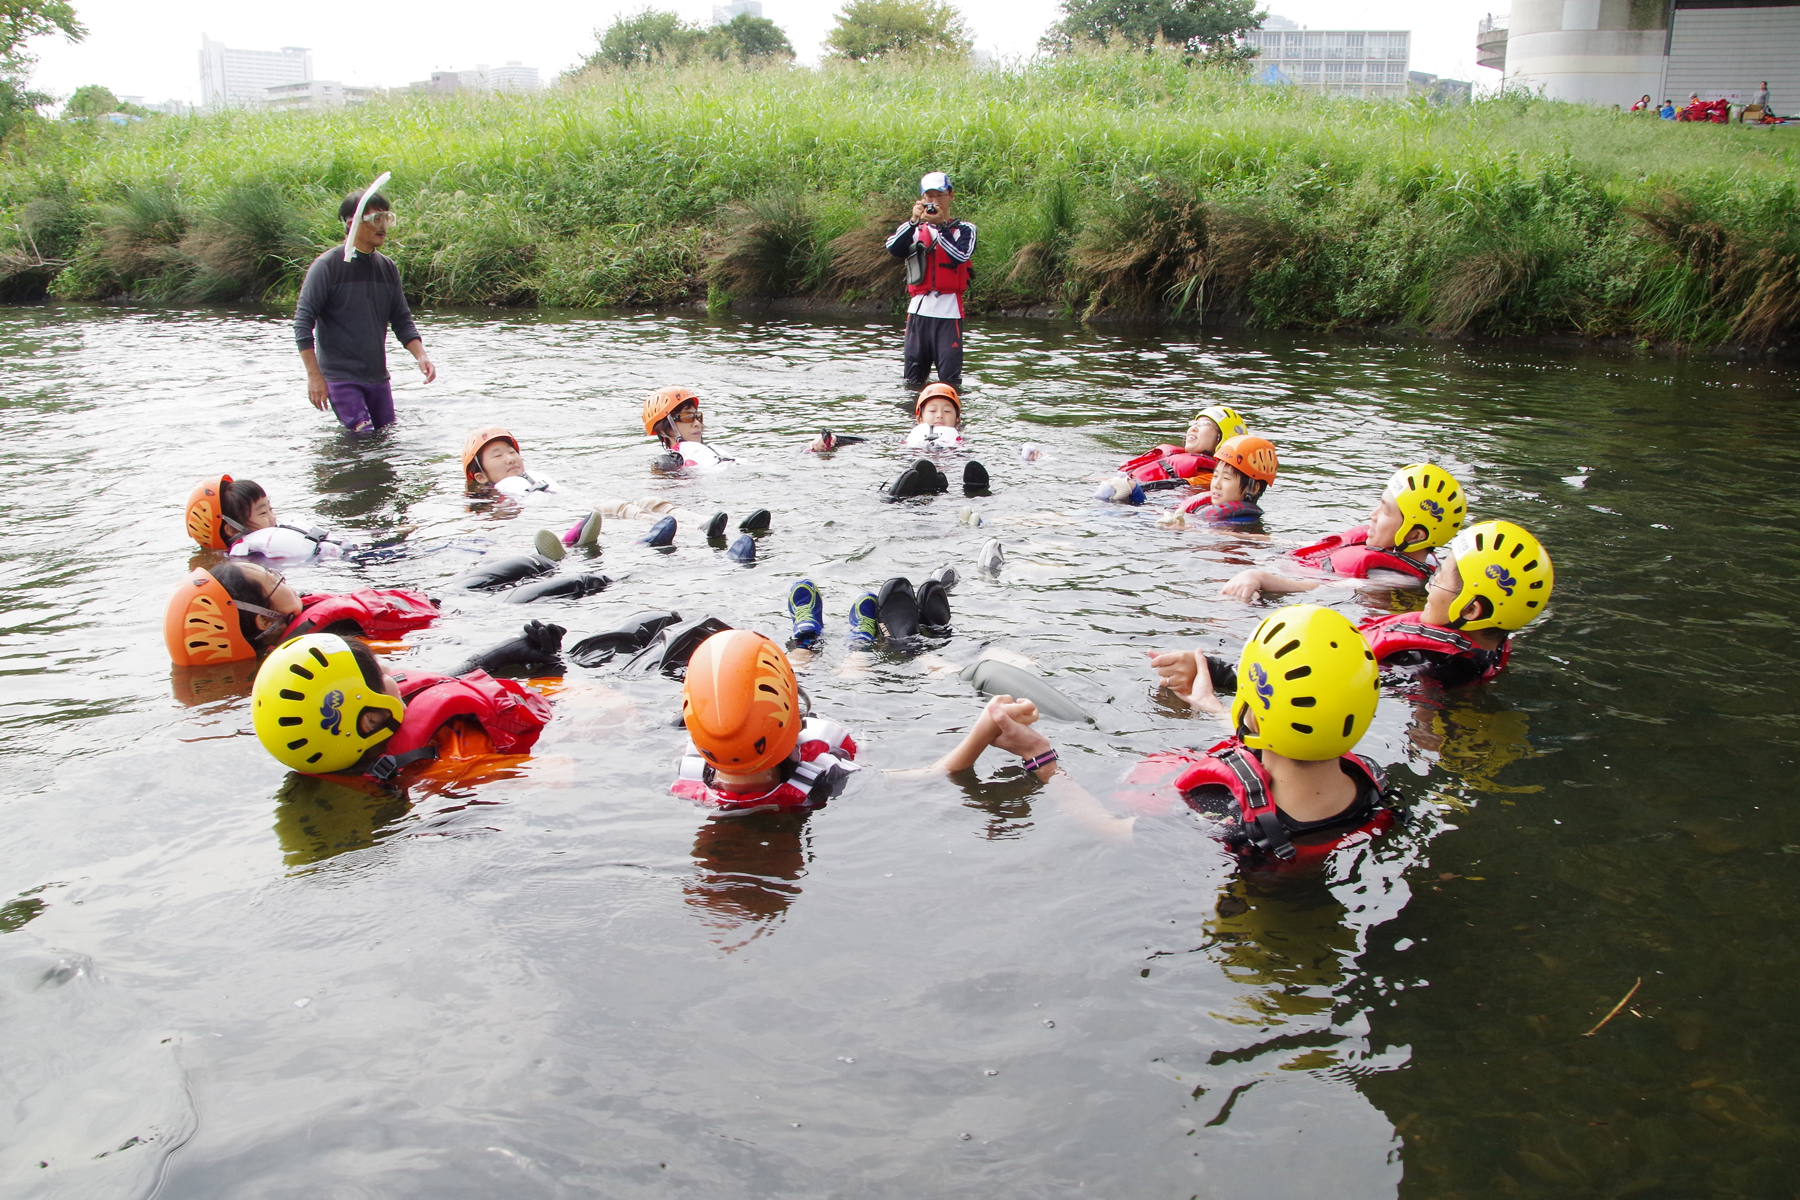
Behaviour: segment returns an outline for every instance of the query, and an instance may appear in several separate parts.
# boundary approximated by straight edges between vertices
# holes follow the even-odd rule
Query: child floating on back
[[[1182,446],[1163,444],[1122,464],[1118,473],[1148,490],[1177,487],[1183,484],[1200,489],[1208,488],[1217,460],[1214,453],[1222,443],[1250,432],[1247,422],[1236,410],[1224,405],[1213,405],[1196,414],[1188,428]]]
[[[1265,439],[1247,434],[1230,438],[1218,446],[1214,467],[1207,491],[1181,506],[1181,513],[1196,514],[1208,522],[1222,524],[1248,524],[1262,519],[1259,500],[1276,478],[1279,464],[1275,446]]]
[[[1366,523],[1292,552],[1292,557],[1300,564],[1343,580],[1365,579],[1402,586],[1419,586],[1435,567],[1430,551],[1451,539],[1463,523],[1467,506],[1461,485],[1443,468],[1430,464],[1412,464],[1397,471],[1382,492]],[[1264,593],[1283,594],[1312,590],[1334,581],[1326,576],[1309,579],[1292,578],[1273,571],[1253,568],[1239,573],[1223,586],[1224,595],[1250,601]]]
[[[683,387],[667,387],[652,393],[645,403],[642,418],[646,433],[659,439],[666,452],[657,464],[663,469],[672,470],[688,467],[712,467],[735,461],[704,441],[704,417],[701,411],[701,399],[695,392]]]

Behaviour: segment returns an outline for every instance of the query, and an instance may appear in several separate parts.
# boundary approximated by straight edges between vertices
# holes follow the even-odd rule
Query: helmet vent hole
[[[282,688],[278,693],[280,698],[291,701],[302,701],[306,699],[305,694],[289,688]]]
[[[308,744],[309,739],[306,737],[302,737],[288,743],[286,748],[290,750],[296,750]]]
[[[322,752],[316,752],[307,759],[308,764],[316,763],[323,756]]]
[[[1271,643],[1280,632],[1285,629],[1285,620],[1276,624],[1265,634],[1263,638],[1265,645]]]
[[[1299,648],[1301,644],[1300,640],[1296,638],[1290,640],[1274,652],[1273,658],[1279,659],[1295,650]]]
[[[1353,731],[1355,720],[1354,714],[1350,714],[1345,716],[1342,734],[1347,738]]]
[[[329,667],[329,661],[323,652],[316,645],[308,648],[311,655],[318,663],[322,667]]]
[[[1312,673],[1312,666],[1304,664],[1287,671],[1284,675],[1284,678],[1290,681],[1307,677]]]
[[[1314,733],[1314,726],[1303,724],[1296,722],[1291,722],[1291,728],[1300,733],[1307,735]]]
[[[294,726],[304,724],[303,718],[295,716],[285,716],[279,718],[277,723],[282,726]]]
[[[303,667],[298,664],[290,664],[289,669],[294,674],[308,680],[313,680],[315,677],[312,672]]]
[[[768,738],[765,736],[757,739],[753,745],[758,755],[762,754],[766,751]]]
[[[1299,696],[1291,699],[1290,704],[1295,707],[1306,708],[1316,707],[1317,702],[1317,698],[1312,696]]]

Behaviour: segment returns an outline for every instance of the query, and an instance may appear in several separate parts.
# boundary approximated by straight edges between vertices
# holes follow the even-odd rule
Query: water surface
[[[1795,743],[1796,419],[1790,373],[1760,365],[1278,334],[1132,334],[1047,325],[985,326],[971,334],[968,429],[997,494],[885,506],[874,489],[904,464],[896,332],[885,323],[433,314],[424,325],[443,377],[430,389],[403,375],[396,429],[352,439],[309,409],[284,320],[276,315],[0,309],[0,466],[8,486],[0,799],[0,1184],[11,1196],[309,1196],[1789,1196],[1799,1096],[1788,1063],[1800,818],[1787,803]],[[685,535],[669,555],[638,548],[624,522],[602,535],[609,593],[535,612],[443,590],[466,559],[295,569],[303,588],[416,585],[445,598],[446,619],[414,639],[406,663],[440,668],[541,614],[587,634],[641,608],[670,607],[780,634],[787,581],[810,573],[832,607],[833,646],[804,679],[819,708],[851,724],[875,767],[919,766],[947,749],[978,708],[962,682],[899,656],[847,675],[836,636],[851,596],[891,575],[960,567],[949,663],[997,646],[1029,656],[1098,720],[1050,730],[1073,774],[1102,796],[1142,754],[1220,736],[1152,688],[1144,651],[1180,645],[1235,649],[1263,611],[1217,596],[1230,573],[1359,519],[1394,465],[1438,460],[1468,484],[1478,514],[1522,521],[1553,548],[1560,590],[1499,683],[1450,695],[1392,691],[1363,750],[1389,766],[1413,805],[1405,830],[1308,884],[1252,884],[1180,816],[1142,820],[1129,843],[1100,844],[991,753],[977,783],[865,777],[811,819],[715,826],[665,791],[682,743],[674,684],[578,669],[533,762],[509,779],[388,798],[288,777],[251,738],[243,680],[172,678],[159,635],[163,601],[194,558],[179,511],[196,479],[223,471],[261,481],[282,513],[371,537],[411,524],[417,539],[476,533],[522,550],[539,524],[566,527],[589,498],[655,495],[695,508],[776,514],[750,569]],[[1265,538],[1154,527],[1151,514],[1089,503],[1090,474],[1182,429],[1197,406],[1229,401],[1282,448]],[[658,477],[636,416],[645,390],[680,381],[705,395],[710,434],[743,462],[698,480]],[[519,510],[469,502],[456,478],[462,433],[501,422],[564,491]],[[824,425],[872,440],[828,458],[797,451]],[[972,568],[987,536],[1006,542],[1007,567],[991,580]],[[1344,593],[1334,601],[1354,617],[1412,600]],[[1634,1003],[1591,1039],[1581,1036],[1640,978]]]

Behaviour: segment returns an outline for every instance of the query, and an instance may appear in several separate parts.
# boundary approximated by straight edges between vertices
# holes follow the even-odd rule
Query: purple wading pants
[[[340,423],[348,430],[359,431],[380,428],[394,423],[395,417],[391,383],[339,382],[328,382],[329,401]]]

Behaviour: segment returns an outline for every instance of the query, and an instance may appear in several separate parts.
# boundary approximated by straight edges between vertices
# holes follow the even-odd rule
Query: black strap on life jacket
[[[1284,860],[1293,858],[1297,851],[1281,822],[1278,810],[1264,782],[1264,773],[1259,764],[1247,750],[1233,747],[1214,756],[1231,770],[1241,785],[1243,794],[1240,803],[1240,821],[1248,842],[1258,850]]]
[[[415,762],[437,759],[438,750],[434,744],[427,743],[417,749],[397,755],[382,755],[363,773],[379,782],[388,782],[401,770]]]

